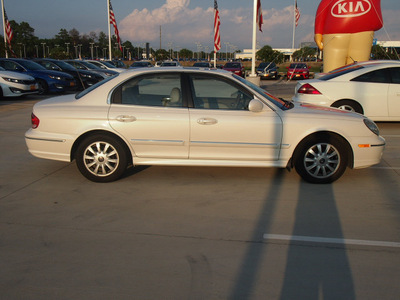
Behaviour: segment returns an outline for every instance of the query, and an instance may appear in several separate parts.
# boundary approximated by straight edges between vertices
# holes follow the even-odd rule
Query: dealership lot
[[[0,184],[0,259],[2,263],[0,274],[0,294],[6,299],[280,299],[397,299],[399,294],[400,264],[400,123],[377,123],[388,144],[380,165],[360,170],[348,170],[340,180],[330,185],[314,185],[303,182],[295,173],[277,169],[185,167],[143,167],[132,169],[119,181],[106,184],[97,184],[87,180],[79,174],[75,164],[43,160],[31,156],[26,149],[23,135],[30,125],[31,106],[42,97],[33,96],[20,100],[0,100],[0,137],[2,146]],[[296,82],[268,81],[262,83],[274,94],[289,100],[293,94]]]

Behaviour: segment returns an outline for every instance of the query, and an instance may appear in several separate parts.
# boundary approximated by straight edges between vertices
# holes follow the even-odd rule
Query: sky
[[[161,43],[161,48],[178,50],[184,48],[195,50],[211,51],[213,47],[213,10],[214,0],[111,0],[119,31],[122,42],[129,40],[135,46],[139,45],[143,47],[143,43],[149,42],[150,46],[156,49],[160,48],[160,25],[162,34]],[[80,34],[88,34],[92,32],[108,32],[107,7],[107,0],[3,0],[9,20],[14,20],[19,23],[25,21],[35,30],[34,35],[40,38],[52,38],[59,33],[60,29],[77,29]],[[252,38],[252,22],[253,0],[217,0],[219,8],[221,21],[220,32],[221,37],[222,51],[242,50],[251,48]],[[264,21],[263,32],[257,32],[257,45],[261,47],[265,45],[269,45],[274,48],[291,48],[293,37],[293,14],[294,0],[261,0]],[[384,24],[383,28],[375,33],[375,37],[381,41],[400,41],[400,0],[383,0],[381,4]],[[301,16],[295,31],[295,48],[301,43],[313,41],[315,14],[320,1],[314,0],[297,0]]]

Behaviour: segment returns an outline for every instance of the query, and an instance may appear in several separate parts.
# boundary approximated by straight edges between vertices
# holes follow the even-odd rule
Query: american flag
[[[10,46],[11,48],[11,41],[13,37],[13,32],[9,21],[6,13],[4,8],[5,29],[6,33],[6,39],[8,43]]]
[[[214,0],[214,48],[215,52],[219,51],[221,49],[220,30],[220,19],[218,7],[217,0]]]
[[[119,36],[119,32],[117,27],[117,23],[116,22],[114,13],[112,8],[111,1],[109,2],[109,6],[110,24],[112,24],[114,26],[115,34],[117,38],[117,42],[122,53],[123,50],[121,45],[121,41]]]
[[[257,3],[257,23],[260,31],[262,32],[263,19],[262,12],[261,4],[261,0],[258,0]]]
[[[295,23],[296,27],[298,26],[298,22],[300,17],[300,11],[298,9],[297,4],[297,0],[295,2]]]

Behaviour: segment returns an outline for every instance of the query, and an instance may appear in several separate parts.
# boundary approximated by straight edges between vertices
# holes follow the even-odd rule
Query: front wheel
[[[38,82],[38,86],[39,86],[38,90],[38,94],[41,95],[47,94],[49,89],[47,82],[44,80],[40,79],[36,82]]]
[[[327,136],[322,138],[314,137],[307,140],[300,145],[295,156],[295,168],[299,175],[305,180],[311,183],[330,183],[341,177],[347,166],[347,161],[346,148],[341,141],[336,138]]]
[[[128,154],[122,142],[110,136],[99,135],[95,135],[89,137],[82,141],[77,149],[77,153],[76,158],[77,166],[81,173],[88,179],[95,182],[109,182],[114,181],[121,177],[128,165]]]

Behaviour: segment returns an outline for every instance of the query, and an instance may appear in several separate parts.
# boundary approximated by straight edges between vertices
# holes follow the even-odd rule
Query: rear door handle
[[[218,123],[219,122],[215,119],[211,118],[201,118],[197,120],[197,123],[203,125],[213,125]]]
[[[116,117],[116,120],[120,122],[132,122],[136,121],[136,118],[134,116],[124,115],[120,115]]]

